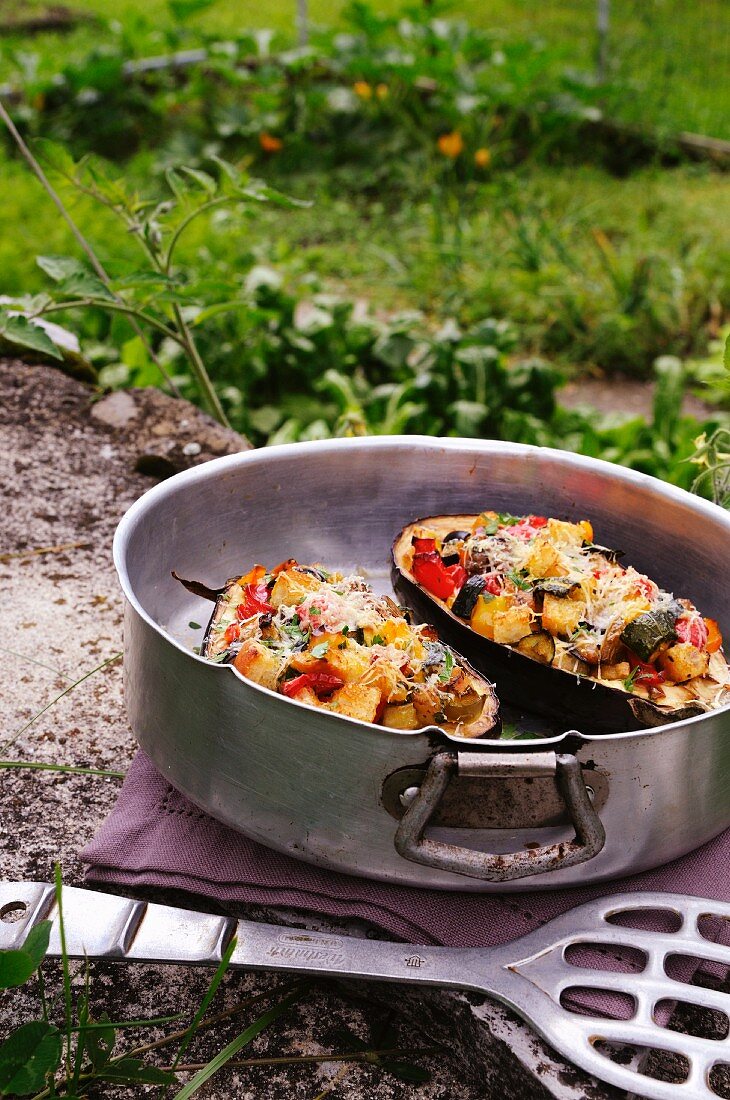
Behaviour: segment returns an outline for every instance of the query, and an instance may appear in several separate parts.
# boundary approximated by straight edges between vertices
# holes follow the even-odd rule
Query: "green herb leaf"
[[[640,671],[638,666],[632,670],[629,676],[622,681],[622,685],[627,692],[633,692],[637,677]]]
[[[320,659],[326,654],[329,648],[329,641],[324,641],[312,647],[311,653],[315,658]]]
[[[21,1026],[0,1046],[0,1094],[21,1096],[36,1092],[44,1086],[47,1076],[55,1071],[60,1064],[62,1052],[61,1034],[55,1026],[42,1020],[36,1020]]]
[[[439,681],[446,683],[451,679],[452,672],[454,665],[454,659],[452,653],[446,649],[445,654],[444,668],[439,674]]]
[[[524,569],[517,570],[513,569],[506,574],[508,579],[520,590],[527,591],[532,588],[532,584],[525,579],[529,576],[528,570]]]
[[[371,646],[378,645],[385,645],[386,643],[385,639],[381,634],[376,634],[372,636]]]
[[[193,621],[190,621],[188,625],[190,629],[192,629],[196,630],[201,628],[201,624],[198,623]]]

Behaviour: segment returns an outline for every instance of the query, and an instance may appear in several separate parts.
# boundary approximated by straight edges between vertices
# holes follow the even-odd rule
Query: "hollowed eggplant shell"
[[[463,668],[472,681],[477,692],[484,695],[484,706],[479,719],[467,724],[464,728],[464,738],[471,740],[478,738],[497,738],[501,735],[502,723],[499,701],[493,684],[476,670],[462,655],[445,643],[452,655],[456,664]],[[201,582],[184,579],[172,570],[172,575],[189,591],[196,595],[214,602],[213,612],[206,627],[200,652],[202,656],[209,656],[213,635],[213,629],[227,605],[229,589],[238,582],[238,576],[231,578],[220,589],[213,589]]]
[[[401,531],[394,541],[392,551],[392,584],[401,602],[410,607],[418,619],[434,626],[442,640],[456,649],[480,672],[494,681],[503,700],[551,719],[565,729],[575,726],[585,733],[617,733],[679,721],[703,713],[705,708],[691,703],[680,708],[662,709],[646,699],[606,685],[595,680],[542,664],[507,646],[492,641],[473,631],[468,623],[455,616],[444,603],[418,585],[405,563],[415,529],[426,527],[440,534],[458,528],[471,529],[477,519],[476,515],[434,516],[415,520]]]

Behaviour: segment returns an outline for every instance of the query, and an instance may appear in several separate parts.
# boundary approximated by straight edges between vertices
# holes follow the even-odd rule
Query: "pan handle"
[[[406,859],[431,867],[487,881],[504,882],[566,868],[589,860],[601,851],[605,843],[605,830],[591,802],[578,760],[574,754],[548,752],[493,755],[473,752],[459,753],[440,752],[432,757],[422,784],[400,821],[394,839],[396,851]],[[555,776],[576,833],[575,840],[504,854],[477,851],[424,837],[424,833],[450,781],[457,774],[478,778],[494,778]]]

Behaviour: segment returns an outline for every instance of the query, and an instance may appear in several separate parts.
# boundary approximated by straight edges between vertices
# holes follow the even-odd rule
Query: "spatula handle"
[[[147,962],[204,965],[217,965],[234,935],[237,942],[229,963],[232,967],[376,979],[441,986],[473,988],[464,978],[467,951],[369,940],[241,920],[133,900],[122,897],[66,886],[62,887],[62,907],[68,956]],[[45,918],[53,921],[48,954],[56,957],[62,952],[54,887],[40,883],[0,883],[0,949],[19,948],[32,927]]]

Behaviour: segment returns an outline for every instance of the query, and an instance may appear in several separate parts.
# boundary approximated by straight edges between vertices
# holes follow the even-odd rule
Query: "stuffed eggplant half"
[[[468,738],[500,736],[499,705],[492,685],[442,642],[432,626],[412,626],[403,612],[389,597],[376,595],[360,576],[330,572],[318,565],[304,567],[291,558],[270,571],[260,564],[216,590],[175,576],[194,594],[216,601],[200,653],[216,663],[231,663],[245,678],[296,701],[352,718],[407,732],[435,725],[455,736]]]
[[[619,562],[623,554],[595,544],[591,524],[585,520],[575,523],[533,515],[515,516],[489,511],[476,515],[436,516],[414,521],[398,535],[393,548],[393,582],[396,593],[423,620],[435,625],[443,639],[461,650],[478,670],[496,679],[502,698],[566,723],[580,723],[586,732],[618,732],[684,719],[730,703],[730,675],[717,622],[702,616],[692,603],[663,590],[647,576]]]

